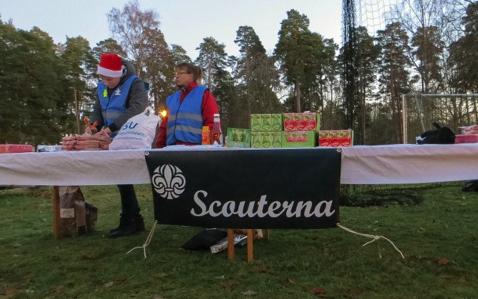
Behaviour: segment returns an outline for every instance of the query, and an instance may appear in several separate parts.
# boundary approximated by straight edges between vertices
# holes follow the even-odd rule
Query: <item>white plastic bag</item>
[[[129,119],[122,127],[109,146],[109,150],[132,149],[150,149],[155,136],[157,126],[160,121],[159,116],[155,115],[151,108],[148,107],[145,111]]]

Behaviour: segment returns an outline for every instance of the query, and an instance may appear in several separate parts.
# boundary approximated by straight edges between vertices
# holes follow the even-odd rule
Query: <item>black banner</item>
[[[338,200],[340,181],[340,168],[341,154],[335,149],[313,149],[208,150],[167,151],[159,150],[146,152],[146,160],[152,183],[155,214],[155,218],[159,223],[206,227],[229,228],[322,228],[335,227],[339,219],[339,207]]]

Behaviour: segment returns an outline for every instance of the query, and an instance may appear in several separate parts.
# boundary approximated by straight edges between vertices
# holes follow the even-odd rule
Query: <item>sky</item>
[[[219,42],[225,44],[227,54],[232,55],[238,55],[238,49],[234,42],[238,27],[244,25],[253,27],[269,54],[271,54],[277,42],[281,22],[287,17],[287,11],[294,8],[309,18],[311,31],[319,33],[325,38],[333,38],[337,44],[341,43],[341,0],[335,0],[199,0],[180,1],[174,0],[139,0],[141,10],[154,10],[158,15],[161,30],[164,34],[167,43],[181,45],[192,59],[196,58],[198,54],[197,48],[204,38],[212,36]],[[58,43],[64,43],[67,37],[74,37],[81,36],[89,40],[91,48],[95,46],[97,42],[112,37],[107,20],[107,13],[113,8],[122,9],[129,1],[117,0],[0,0],[0,18],[5,22],[11,20],[16,28],[28,30],[35,26],[46,32]]]

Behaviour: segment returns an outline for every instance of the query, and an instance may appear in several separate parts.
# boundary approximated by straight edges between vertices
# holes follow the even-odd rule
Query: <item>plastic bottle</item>
[[[220,121],[220,117],[219,113],[215,113],[214,116],[214,121],[213,128],[211,134],[211,144],[216,144],[221,145],[223,144],[222,139],[222,134]]]

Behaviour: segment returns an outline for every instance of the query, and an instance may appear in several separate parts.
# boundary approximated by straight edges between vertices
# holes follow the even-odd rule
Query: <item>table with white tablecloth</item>
[[[396,145],[358,146],[342,148],[341,179],[341,184],[407,184],[458,181],[478,179],[478,144],[454,144],[450,145]],[[0,186],[23,185],[55,186],[86,185],[146,184],[150,182],[149,176],[144,157],[146,151],[140,150],[120,150],[116,151],[92,151],[36,153],[0,154]],[[171,146],[157,151],[187,151],[211,151],[236,150],[259,151],[264,149],[244,149],[222,148],[202,146]],[[293,151],[295,149],[277,149]],[[321,151],[320,146],[316,150]]]

